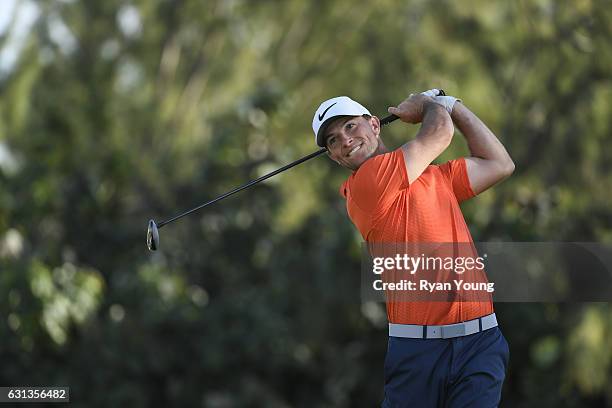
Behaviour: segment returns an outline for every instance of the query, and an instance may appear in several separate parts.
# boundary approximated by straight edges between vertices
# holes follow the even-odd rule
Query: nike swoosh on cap
[[[323,111],[318,117],[319,121],[322,121],[325,115],[331,107],[332,107],[338,102],[335,102],[332,104]]]

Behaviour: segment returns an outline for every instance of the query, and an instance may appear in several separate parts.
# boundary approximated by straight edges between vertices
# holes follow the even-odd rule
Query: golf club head
[[[158,228],[154,220],[150,220],[148,225],[147,236],[147,245],[149,250],[152,251],[156,251],[159,246],[159,235]]]

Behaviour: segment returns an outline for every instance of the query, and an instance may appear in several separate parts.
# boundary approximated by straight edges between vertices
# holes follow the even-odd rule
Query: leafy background
[[[347,1],[145,0],[72,1],[26,0],[2,3],[5,23],[0,39],[0,385],[70,386],[73,406],[336,407],[375,406],[382,400],[382,364],[386,347],[384,306],[359,302],[359,235],[348,219],[337,189],[348,173],[324,158],[313,160],[161,231],[161,250],[152,254],[145,248],[145,229],[149,217],[160,221],[315,150],[310,117],[322,99],[348,94],[381,115],[412,92],[437,86],[460,98],[497,133],[515,160],[517,170],[509,180],[463,205],[463,210],[475,240],[612,242],[610,123],[612,91],[610,84],[612,8],[607,0],[434,1],[412,0]],[[512,354],[502,407],[612,407],[612,310],[608,303],[502,304],[495,306]],[[396,123],[383,131],[388,146],[397,146],[413,137],[417,128]],[[459,133],[440,161],[468,153]]]

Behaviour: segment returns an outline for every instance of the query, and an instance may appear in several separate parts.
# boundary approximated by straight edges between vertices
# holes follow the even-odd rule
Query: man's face
[[[377,117],[373,117],[367,118],[363,116],[349,116],[347,117],[340,117],[332,122],[325,131],[326,145],[329,157],[342,166],[352,170],[356,170],[369,158],[375,153],[379,145],[380,123]]]

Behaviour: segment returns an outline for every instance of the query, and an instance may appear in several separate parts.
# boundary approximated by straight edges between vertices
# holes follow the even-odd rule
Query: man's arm
[[[405,144],[401,147],[404,157],[409,183],[416,180],[433,160],[439,156],[450,144],[454,131],[452,120],[445,108],[438,104],[430,97],[422,95],[413,95],[403,102],[396,108],[389,108],[389,112],[399,117],[403,121],[409,123],[422,123],[415,139]]]
[[[467,141],[471,156],[465,158],[467,168],[467,172],[471,187],[475,194],[482,192],[513,173],[515,166],[510,156],[502,144],[487,126],[473,113],[461,103],[455,103],[452,112],[451,117],[457,127],[464,136]]]

